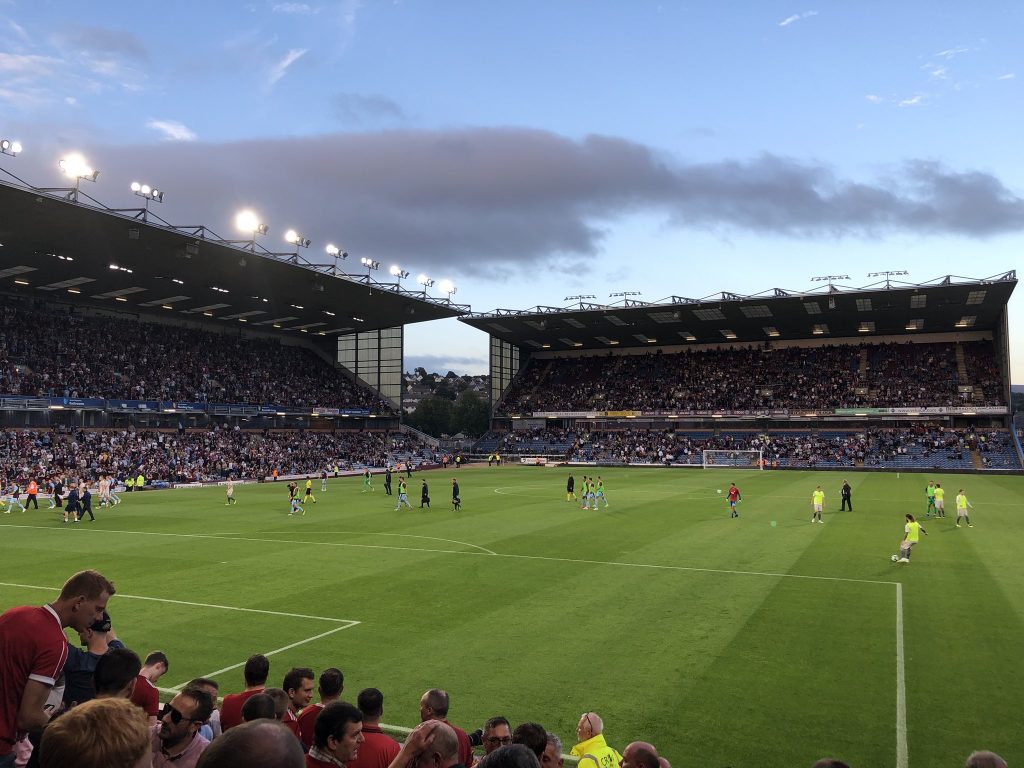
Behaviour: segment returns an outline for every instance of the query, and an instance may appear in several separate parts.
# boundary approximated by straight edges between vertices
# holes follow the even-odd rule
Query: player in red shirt
[[[222,732],[239,725],[243,722],[241,711],[243,705],[248,699],[264,690],[270,667],[268,659],[263,654],[257,654],[250,657],[247,661],[244,668],[244,676],[246,687],[243,692],[226,695],[222,703],[220,717]]]
[[[301,740],[298,724],[298,713],[308,706],[313,696],[314,684],[314,674],[311,668],[292,668],[285,676],[281,687],[288,697],[288,707],[285,712],[282,721],[295,735],[297,739]]]
[[[740,491],[734,483],[731,482],[727,497],[731,512],[730,517],[735,518],[740,517],[737,508],[737,504],[742,498]]]
[[[91,570],[77,573],[66,582],[59,596],[53,603],[40,607],[14,607],[0,615],[0,764],[10,763],[14,745],[29,731],[40,732],[49,721],[56,703],[48,703],[52,688],[60,676],[67,659],[67,640],[62,628],[69,627],[84,633],[92,623],[102,618],[109,599],[115,592],[113,584],[99,573]]]

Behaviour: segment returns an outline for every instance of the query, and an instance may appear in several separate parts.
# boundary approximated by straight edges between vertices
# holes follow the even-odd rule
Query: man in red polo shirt
[[[399,743],[382,732],[380,724],[383,714],[383,693],[375,688],[367,688],[360,692],[357,698],[357,706],[363,714],[362,732],[364,740],[355,759],[348,763],[347,768],[387,768],[398,755],[401,747]]]
[[[421,721],[438,720],[450,726],[454,731],[458,740],[458,762],[465,766],[471,766],[473,762],[473,753],[468,736],[465,731],[451,724],[447,719],[449,707],[449,694],[441,689],[430,689],[423,694],[420,703],[420,711]]]
[[[298,725],[298,715],[301,710],[308,706],[313,696],[315,679],[313,670],[309,668],[292,668],[285,676],[281,687],[285,692],[289,700],[288,706],[281,721],[301,740]]]
[[[167,656],[161,651],[153,651],[146,657],[145,662],[137,678],[130,700],[145,712],[150,726],[156,725],[158,721],[158,714],[160,709],[159,692],[155,684],[167,671],[169,667]]]
[[[243,705],[248,699],[264,690],[269,674],[270,665],[268,660],[263,654],[257,654],[249,657],[244,668],[245,689],[241,692],[225,696],[220,711],[220,719],[222,732],[239,725],[243,722],[241,711]]]
[[[314,742],[314,730],[317,717],[326,705],[340,700],[343,689],[344,679],[343,673],[338,668],[329,668],[320,673],[318,689],[320,702],[307,707],[300,712],[297,721],[300,740],[303,745],[304,750],[308,751]]]
[[[0,615],[0,768],[14,765],[14,745],[28,732],[41,731],[49,721],[53,707],[46,700],[61,674],[67,658],[67,640],[62,628],[69,627],[84,633],[91,624],[102,618],[109,599],[115,592],[113,584],[99,573],[91,570],[77,573],[66,582],[57,600],[42,607],[14,607]]]
[[[314,743],[305,759],[307,768],[336,768],[356,758],[363,742],[361,730],[363,716],[360,710],[350,704],[341,701],[331,703],[321,710],[317,718],[314,737]]]

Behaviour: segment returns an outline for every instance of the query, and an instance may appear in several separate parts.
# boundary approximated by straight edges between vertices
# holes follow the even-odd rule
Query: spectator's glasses
[[[512,743],[512,737],[510,736],[498,737],[500,736],[490,736],[485,739],[486,742],[493,745],[495,744],[508,745]]]
[[[169,714],[173,725],[178,725],[183,719],[191,722],[197,722],[199,719],[185,717],[180,711],[173,707],[170,703],[166,703],[159,714],[159,719],[162,720]]]

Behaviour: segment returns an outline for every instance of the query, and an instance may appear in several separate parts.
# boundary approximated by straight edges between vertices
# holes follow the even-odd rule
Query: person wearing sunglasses
[[[606,743],[603,733],[603,721],[595,712],[589,712],[582,715],[577,726],[577,735],[580,740],[571,750],[571,754],[579,758],[579,768],[618,768],[623,756]]]
[[[512,743],[512,734],[509,721],[504,716],[496,716],[487,720],[484,726],[482,737],[482,744],[485,755],[493,752],[499,748],[508,745]]]
[[[187,687],[164,706],[160,713],[159,722],[152,730],[153,768],[163,768],[168,765],[177,768],[195,768],[200,756],[210,742],[198,733],[200,729],[210,716],[213,708],[213,701],[208,691],[195,687]]]

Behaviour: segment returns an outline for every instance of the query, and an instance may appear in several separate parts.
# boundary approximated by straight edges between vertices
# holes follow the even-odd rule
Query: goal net
[[[704,449],[702,453],[702,468],[730,468],[763,469],[762,450],[716,450]]]

